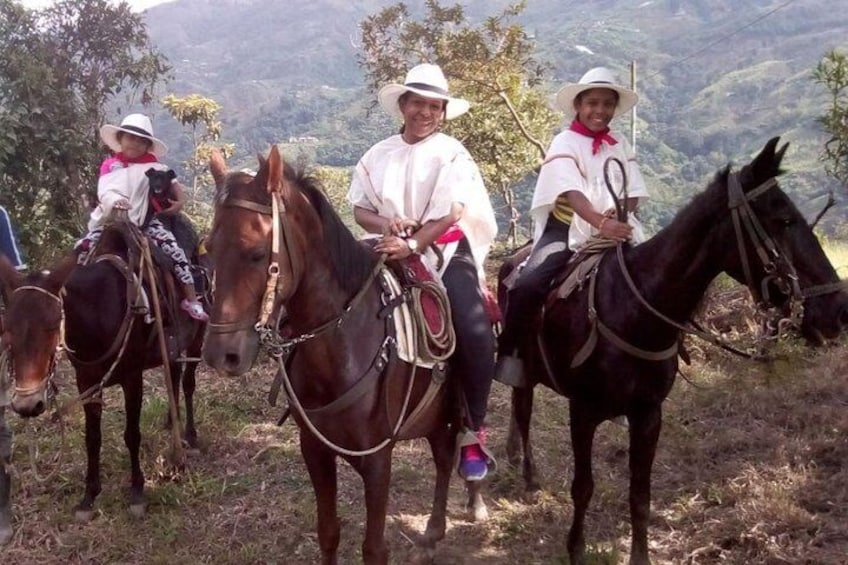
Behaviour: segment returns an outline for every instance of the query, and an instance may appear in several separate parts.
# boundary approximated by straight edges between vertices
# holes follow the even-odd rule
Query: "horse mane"
[[[314,176],[299,169],[295,170],[286,165],[286,180],[293,182],[308,199],[321,221],[324,234],[324,243],[339,282],[346,293],[353,294],[359,290],[372,272],[377,262],[376,254],[358,241],[327,199],[321,182]]]
[[[711,226],[707,224],[715,221],[712,212],[716,210],[725,210],[727,206],[727,187],[731,173],[731,165],[727,165],[716,173],[707,188],[695,196],[676,216],[670,225],[681,223],[693,227],[707,229]],[[786,172],[780,166],[782,155],[786,147],[775,154],[772,147],[772,153],[760,156],[750,163],[746,164],[736,172],[740,177],[740,181],[747,190],[753,189],[770,178],[776,177]],[[777,144],[777,138],[769,143],[773,146]]]
[[[319,179],[302,165],[293,166],[288,162],[284,162],[284,178],[290,187],[306,196],[321,223],[324,236],[324,245],[338,281],[344,291],[349,294],[357,292],[371,273],[377,261],[377,256],[369,249],[358,241],[329,202]],[[256,182],[258,175],[243,170],[229,172],[225,184],[216,194],[215,203],[216,207],[223,204],[229,196],[246,199],[261,204],[271,206],[271,198],[262,182]]]

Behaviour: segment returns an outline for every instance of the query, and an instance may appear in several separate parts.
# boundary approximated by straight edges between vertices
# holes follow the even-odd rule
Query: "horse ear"
[[[223,155],[216,147],[210,154],[210,170],[215,182],[217,191],[219,191],[223,188],[225,179],[228,171],[226,165]]]
[[[760,152],[747,167],[754,176],[755,179],[760,179],[760,182],[780,174],[779,166],[784,153],[789,144],[786,144],[778,150],[775,150],[780,140],[779,136],[769,140]]]
[[[271,149],[268,158],[267,183],[266,185],[268,193],[270,194],[281,189],[281,184],[283,173],[284,163],[279,151],[278,145],[274,144]]]
[[[781,163],[785,153],[789,146],[789,142],[786,142],[776,151],[775,156],[775,163],[778,168]],[[780,138],[775,138],[778,139]]]
[[[5,255],[0,251],[0,284],[4,293],[5,294],[16,289],[22,284],[24,277],[21,273],[17,271]]]
[[[74,269],[77,265],[77,255],[74,252],[66,257],[50,271],[45,284],[46,289],[54,293],[58,293],[65,284]]]

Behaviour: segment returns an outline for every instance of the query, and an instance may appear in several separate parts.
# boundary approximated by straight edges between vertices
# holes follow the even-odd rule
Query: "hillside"
[[[537,43],[539,59],[550,66],[548,92],[563,82],[576,80],[585,69],[602,64],[618,69],[624,78],[630,61],[635,61],[640,95],[637,144],[656,201],[650,215],[661,223],[720,167],[731,161],[743,161],[775,134],[794,144],[787,160],[793,174],[788,187],[807,198],[832,186],[817,160],[824,137],[815,121],[827,102],[823,90],[811,81],[811,70],[829,48],[847,46],[848,12],[834,10],[822,0],[771,1],[767,0],[605,0],[588,3],[571,0],[532,0],[519,20]],[[312,136],[320,141],[310,151],[320,163],[350,166],[368,145],[392,131],[390,122],[377,114],[366,115],[373,96],[362,91],[362,73],[356,62],[357,24],[365,17],[392,3],[386,0],[317,0],[307,3],[266,0],[178,0],[149,9],[147,17],[151,37],[175,67],[175,79],[169,88],[178,94],[197,92],[220,101],[226,139],[235,143],[244,158],[292,136]],[[470,21],[477,22],[507,6],[507,0],[464,1]],[[161,113],[162,130],[171,139],[179,137],[177,126]],[[630,127],[625,119],[618,126],[626,132]],[[809,216],[820,202],[810,202]]]

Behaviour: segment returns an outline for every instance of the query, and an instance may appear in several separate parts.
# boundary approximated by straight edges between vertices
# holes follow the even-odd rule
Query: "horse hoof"
[[[530,504],[534,504],[538,503],[541,497],[541,489],[537,486],[536,488],[532,488],[528,487],[523,494],[521,498],[525,503]]]
[[[136,503],[134,504],[130,504],[129,508],[129,512],[132,517],[139,519],[144,518],[146,511],[146,503]]]
[[[13,530],[10,525],[4,525],[0,527],[0,546],[4,546],[11,541],[13,534]]]
[[[411,565],[427,565],[432,564],[435,560],[435,544],[432,546],[417,546],[408,560]]]
[[[478,523],[482,523],[488,521],[489,517],[487,506],[484,504],[480,504],[478,505],[474,505],[468,508],[469,516],[470,521]]]
[[[95,512],[93,509],[83,509],[79,508],[74,511],[74,517],[76,522],[81,523],[88,523],[94,518]]]

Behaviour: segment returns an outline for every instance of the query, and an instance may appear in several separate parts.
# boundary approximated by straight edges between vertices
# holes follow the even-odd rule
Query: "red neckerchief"
[[[602,143],[607,142],[610,146],[615,145],[619,142],[609,135],[610,130],[608,127],[598,132],[592,131],[576,118],[575,118],[570,125],[570,129],[575,132],[593,139],[592,146],[592,154],[595,155],[599,153]]]
[[[153,163],[158,162],[158,158],[153,154],[148,152],[141,156],[136,158],[128,158],[122,153],[120,152],[115,154],[115,157],[123,163],[125,167],[130,164],[138,164]]]

